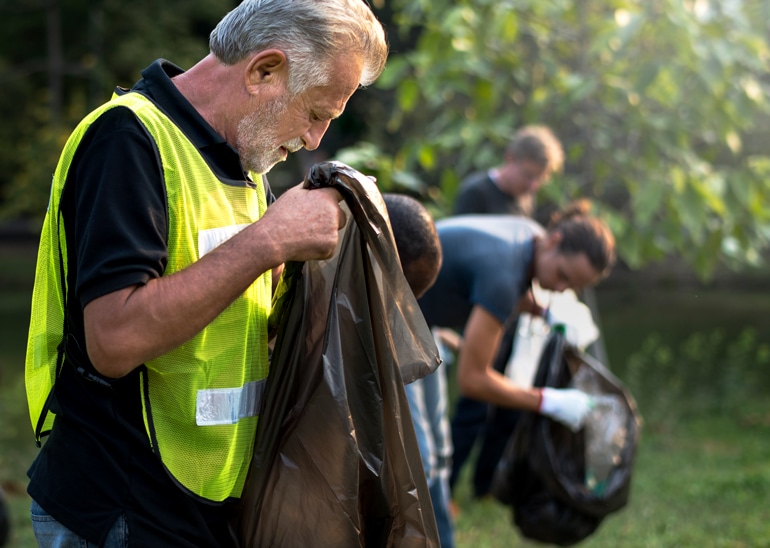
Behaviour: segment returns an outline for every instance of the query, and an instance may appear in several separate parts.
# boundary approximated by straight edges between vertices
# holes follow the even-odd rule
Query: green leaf
[[[405,79],[399,84],[397,91],[397,97],[399,106],[406,112],[411,112],[417,105],[420,93],[419,86],[415,80],[411,79]]]
[[[635,221],[642,226],[650,225],[659,209],[661,204],[663,190],[662,185],[653,181],[645,181],[636,185],[632,193],[632,204]]]
[[[436,156],[433,147],[428,145],[424,145],[419,148],[418,157],[419,162],[421,167],[427,170],[431,169],[435,166],[436,162]]]
[[[402,56],[398,56],[389,58],[384,71],[376,83],[377,86],[383,89],[391,89],[397,86],[400,80],[406,77],[410,67],[410,65],[406,58]]]

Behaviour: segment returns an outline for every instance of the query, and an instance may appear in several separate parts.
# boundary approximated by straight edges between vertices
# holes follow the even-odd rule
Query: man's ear
[[[250,92],[255,91],[257,86],[266,84],[270,84],[274,85],[288,82],[288,64],[286,56],[283,51],[276,49],[267,49],[259,52],[253,55],[247,64],[245,72],[246,86]]]

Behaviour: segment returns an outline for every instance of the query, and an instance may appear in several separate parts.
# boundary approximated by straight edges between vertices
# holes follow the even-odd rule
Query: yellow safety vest
[[[251,458],[261,395],[268,370],[267,343],[267,320],[271,296],[271,277],[267,271],[199,334],[174,350],[145,364],[140,373],[145,426],[150,444],[172,476],[186,490],[205,499],[218,502],[241,494]],[[106,110],[119,106],[131,108],[156,142],[163,168],[168,204],[168,261],[164,276],[180,271],[257,219],[266,209],[265,191],[260,176],[252,174],[257,189],[227,185],[218,180],[193,144],[151,101],[137,93],[129,93],[113,99],[87,116],[70,136],[55,171],[48,211],[44,222],[39,249],[26,360],[26,386],[31,420],[38,440],[50,430],[54,420],[46,405],[61,365],[64,333],[67,260],[66,240],[59,212],[59,203],[71,161],[86,130]]]

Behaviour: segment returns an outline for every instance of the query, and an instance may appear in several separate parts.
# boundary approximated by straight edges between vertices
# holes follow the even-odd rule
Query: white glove
[[[579,349],[583,349],[599,338],[599,331],[593,320],[590,309],[583,303],[578,300],[574,293],[566,291],[562,294],[557,293],[552,297],[551,304],[545,314],[546,321],[551,326],[560,325],[564,326],[565,339],[568,344]]]
[[[582,391],[575,389],[555,389],[546,387],[541,390],[541,400],[538,412],[563,424],[575,432],[581,428],[588,414],[593,406],[593,402],[591,397]]]

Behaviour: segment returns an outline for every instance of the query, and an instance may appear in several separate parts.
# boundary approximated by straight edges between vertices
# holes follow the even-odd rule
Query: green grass
[[[770,460],[770,414],[760,423],[721,418],[697,419],[673,426],[663,434],[644,433],[635,464],[630,501],[625,508],[607,517],[593,535],[579,545],[589,547],[745,547],[770,546]],[[511,546],[534,547],[537,543],[521,538],[512,523],[510,510],[493,500],[474,501],[469,498],[467,486],[463,483],[457,501],[461,509],[457,524],[457,546],[480,548]]]
[[[713,303],[714,296],[658,294],[643,298],[619,294],[599,295],[603,324],[615,371],[625,380],[626,373],[646,421],[635,465],[630,502],[624,509],[607,517],[596,533],[579,545],[587,547],[770,547],[770,411],[765,402],[770,387],[770,370],[762,341],[770,340],[767,329],[759,321],[770,308],[767,296],[731,294]],[[36,453],[26,406],[23,384],[23,365],[34,255],[30,251],[0,247],[0,450],[0,482],[8,497],[14,523],[10,548],[36,547],[29,523],[25,472]],[[471,500],[466,477],[462,477],[456,501],[461,510],[457,523],[457,544],[460,548],[535,547],[540,545],[521,538],[512,523],[510,510],[493,500]],[[717,326],[737,332],[747,325],[756,329],[756,337],[725,351],[708,336],[679,346],[679,341],[697,331],[707,331]],[[700,375],[712,380],[701,382],[695,395],[686,389]],[[660,338],[647,343],[649,333],[660,333]],[[719,349],[727,358],[714,356]]]

